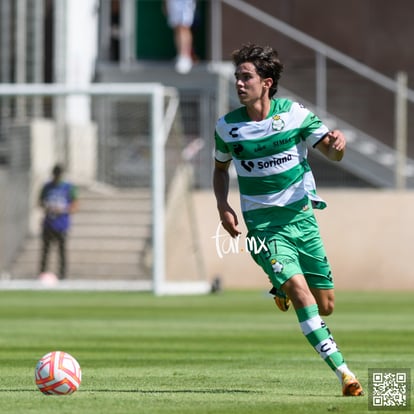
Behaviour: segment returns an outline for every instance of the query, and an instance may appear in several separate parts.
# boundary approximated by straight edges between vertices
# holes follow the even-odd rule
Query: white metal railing
[[[372,81],[380,86],[393,92],[397,91],[397,83],[395,79],[390,78],[349,56],[301,31],[242,0],[216,0],[212,2],[212,14],[217,20],[212,20],[213,29],[212,34],[217,42],[212,43],[212,55],[213,61],[222,61],[221,45],[219,46],[217,40],[220,36],[222,31],[218,24],[222,23],[220,2],[236,9],[263,24],[277,31],[301,44],[306,47],[315,51],[316,55],[316,61],[317,107],[324,109],[320,101],[326,101],[326,92],[324,97],[322,92],[326,90],[326,76],[320,76],[326,72],[326,57]],[[407,89],[407,99],[414,103],[414,90]]]
[[[211,4],[212,27],[211,32],[212,58],[213,63],[222,62],[222,4],[225,4],[292,39],[315,52],[316,92],[316,106],[323,114],[327,109],[327,59],[330,59],[376,84],[380,87],[393,92],[395,96],[395,136],[397,164],[395,170],[395,188],[402,189],[406,187],[407,133],[407,101],[414,102],[414,90],[408,88],[405,80],[406,74],[402,72],[397,73],[395,79],[388,77],[381,73],[326,44],[299,30],[279,19],[242,0],[213,0]]]

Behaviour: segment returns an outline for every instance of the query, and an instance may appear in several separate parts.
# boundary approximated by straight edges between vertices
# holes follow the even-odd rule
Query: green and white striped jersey
[[[323,208],[327,205],[316,193],[315,181],[307,159],[308,145],[314,146],[330,131],[319,118],[300,104],[287,99],[276,99],[271,101],[271,108],[267,118],[259,122],[251,121],[244,106],[233,111],[218,120],[215,132],[215,159],[220,162],[226,162],[232,159],[237,173],[240,192],[241,209],[248,229],[264,229],[269,226],[277,226],[297,221],[312,214],[312,207]]]

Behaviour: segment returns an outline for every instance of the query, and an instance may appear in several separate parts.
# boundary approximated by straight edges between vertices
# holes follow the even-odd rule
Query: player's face
[[[249,62],[244,62],[237,66],[235,73],[236,82],[235,84],[240,103],[247,106],[252,105],[257,101],[262,99],[263,97],[267,97],[268,91],[266,87],[267,82],[259,76],[253,63]]]

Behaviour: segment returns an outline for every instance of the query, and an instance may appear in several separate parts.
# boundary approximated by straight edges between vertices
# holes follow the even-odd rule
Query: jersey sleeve
[[[302,112],[303,121],[301,127],[301,134],[303,139],[309,144],[314,148],[324,136],[329,132],[329,128],[322,122],[320,118],[306,108],[302,105],[296,103],[297,107],[297,110]]]
[[[216,128],[214,138],[215,136],[215,159],[220,162],[224,163],[229,161],[233,158],[232,157],[231,151],[226,142],[221,138],[220,133],[220,125],[225,121],[222,119],[218,121]]]

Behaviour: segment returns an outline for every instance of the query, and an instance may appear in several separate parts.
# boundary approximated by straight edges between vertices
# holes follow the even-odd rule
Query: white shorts
[[[168,22],[171,27],[181,26],[179,25],[190,27],[193,23],[196,4],[195,0],[167,0],[167,4]]]

